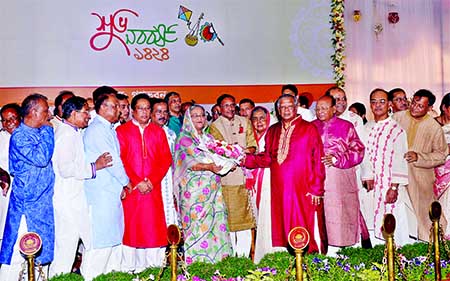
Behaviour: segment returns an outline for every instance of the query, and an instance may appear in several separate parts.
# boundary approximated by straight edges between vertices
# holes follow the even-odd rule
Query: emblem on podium
[[[310,236],[307,230],[303,227],[294,227],[289,233],[288,237],[288,241],[290,245],[293,249],[304,249],[308,244],[310,240]]]
[[[32,232],[28,232],[23,235],[22,236],[19,241],[19,248],[20,252],[26,256],[32,256],[36,254],[41,249],[42,245],[42,240],[40,236],[36,233]]]

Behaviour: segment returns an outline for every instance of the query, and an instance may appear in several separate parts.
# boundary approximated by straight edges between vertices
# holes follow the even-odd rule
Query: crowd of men
[[[20,104],[3,105],[0,111],[2,126],[0,133],[0,181],[3,195],[0,199],[0,231],[2,235],[0,257],[0,280],[16,280],[24,261],[18,250],[18,238],[27,231],[36,232],[42,239],[42,249],[36,260],[50,276],[71,272],[78,253],[82,252],[81,273],[86,280],[111,271],[139,272],[150,266],[161,266],[167,244],[166,229],[169,224],[180,224],[177,209],[178,187],[173,185],[172,174],[174,145],[182,127],[184,110],[180,94],[171,91],[162,99],[154,99],[145,94],[138,94],[129,101],[128,97],[107,86],[101,86],[93,92],[92,98],[86,99],[63,90],[54,101],[54,112],[50,115],[47,97],[33,93]],[[253,117],[254,102],[247,98],[238,103],[232,95],[222,94],[211,109],[211,121],[208,131],[214,138],[242,146],[247,154],[241,165],[221,178],[223,196],[228,214],[228,225],[235,255],[251,257],[255,249],[257,219],[247,186],[250,169],[265,168],[270,169],[271,231],[272,247],[287,247],[288,232],[295,226],[304,226],[312,236],[307,251],[333,254],[342,247],[351,246],[361,242],[364,247],[371,247],[371,243],[382,243],[381,226],[385,213],[393,213],[399,223],[406,226],[395,230],[396,243],[402,245],[419,239],[427,242],[429,235],[428,209],[433,199],[434,168],[444,163],[449,151],[441,126],[429,114],[436,99],[430,91],[421,89],[415,92],[409,104],[404,90],[398,89],[391,90],[375,89],[370,93],[370,106],[374,119],[365,125],[359,115],[349,110],[345,90],[334,86],[315,102],[309,93],[299,93],[295,85],[284,85],[276,104],[273,120],[279,119],[265,132],[265,147],[258,147],[255,137]]]

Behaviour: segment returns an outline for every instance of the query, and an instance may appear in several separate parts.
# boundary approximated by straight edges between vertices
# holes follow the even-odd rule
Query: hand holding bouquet
[[[223,175],[227,174],[235,165],[239,165],[244,156],[244,151],[240,145],[236,144],[230,144],[224,141],[216,140],[211,138],[211,141],[205,143],[205,147],[199,146],[198,148],[206,152],[211,160],[217,165],[223,167],[221,171],[217,174]]]

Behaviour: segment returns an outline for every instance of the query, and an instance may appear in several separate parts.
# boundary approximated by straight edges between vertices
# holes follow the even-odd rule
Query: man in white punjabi
[[[80,238],[87,248],[91,245],[88,208],[84,188],[84,179],[96,178],[96,172],[106,167],[111,166],[111,157],[108,152],[101,154],[94,162],[90,163],[86,162],[85,157],[82,129],[87,128],[90,117],[87,104],[85,98],[74,96],[65,101],[64,105],[61,108],[61,123],[55,128],[55,148],[52,160],[55,174],[55,190],[53,199],[55,219],[55,258],[50,267],[50,277],[60,274],[70,273],[75,259]]]
[[[361,178],[367,190],[372,197],[375,204],[375,210],[373,214],[373,222],[371,234],[374,244],[379,244],[384,243],[381,227],[382,227],[384,215],[388,213],[393,214],[399,223],[403,223],[408,222],[401,227],[397,227],[395,231],[395,241],[397,245],[403,245],[410,242],[409,235],[409,221],[416,221],[413,211],[412,217],[408,217],[408,208],[411,207],[409,196],[406,189],[408,182],[408,167],[403,155],[408,151],[406,133],[396,121],[390,117],[389,112],[391,105],[386,91],[382,89],[374,89],[370,95],[370,107],[374,117],[374,121],[368,122],[365,126],[366,131],[362,138],[366,146],[366,154],[361,169]]]

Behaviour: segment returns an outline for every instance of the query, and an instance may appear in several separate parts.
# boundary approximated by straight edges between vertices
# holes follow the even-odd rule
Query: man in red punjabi
[[[356,173],[356,166],[362,162],[364,155],[365,148],[358,136],[352,123],[336,117],[336,100],[330,96],[323,96],[318,100],[316,108],[316,115],[317,119],[312,122],[317,128],[322,138],[325,155],[322,159],[322,161],[326,167],[326,172],[324,202],[325,218],[328,241],[330,246],[328,254],[339,251],[339,247],[350,246],[356,244],[359,240],[359,217],[360,207],[358,193],[358,187]]]
[[[257,168],[270,167],[271,175],[272,246],[286,247],[289,232],[293,227],[301,226],[307,229],[311,237],[308,252],[319,252],[318,240],[314,236],[314,226],[318,223],[321,243],[320,247],[322,254],[326,252],[327,245],[323,216],[322,198],[324,194],[324,188],[325,170],[321,160],[324,155],[321,138],[315,126],[308,122],[303,120],[301,116],[296,114],[297,102],[295,97],[283,94],[275,104],[282,120],[271,126],[268,131],[265,138],[265,152],[254,155],[248,154],[245,161],[246,168]],[[316,217],[316,213],[321,215]]]
[[[126,172],[133,187],[131,192],[127,192],[122,202],[124,211],[125,225],[123,244],[122,270],[139,272],[151,266],[160,266],[164,258],[165,248],[167,244],[167,231],[161,189],[161,182],[168,170],[172,162],[171,154],[164,130],[157,125],[149,122],[151,106],[150,99],[147,94],[139,94],[133,98],[131,105],[133,118],[117,128],[117,133],[120,145],[120,154]]]

